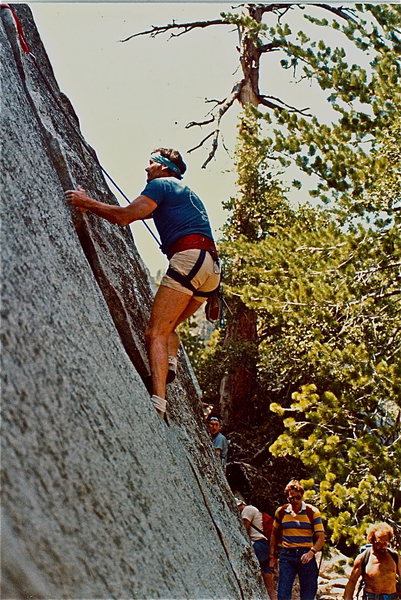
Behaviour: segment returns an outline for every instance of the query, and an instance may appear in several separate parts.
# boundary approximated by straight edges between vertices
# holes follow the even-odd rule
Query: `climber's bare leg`
[[[176,357],[178,352],[180,341],[178,334],[175,331],[179,324],[190,318],[198,309],[203,303],[198,301],[191,297],[191,301],[188,305],[186,310],[182,313],[178,319],[175,324],[174,329],[170,334],[168,341],[168,356],[172,356]]]
[[[198,309],[201,304],[190,295],[168,287],[160,285],[155,297],[148,327],[146,331],[146,339],[151,372],[152,380],[152,391],[154,395],[165,398],[166,392],[166,382],[168,367],[168,360],[169,348],[173,352],[175,357],[178,350],[179,340],[178,336],[175,332],[175,328],[182,322],[191,316]]]

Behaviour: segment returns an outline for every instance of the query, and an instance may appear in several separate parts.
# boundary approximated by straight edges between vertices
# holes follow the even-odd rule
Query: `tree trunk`
[[[248,428],[254,422],[254,405],[253,398],[256,392],[257,384],[257,316],[254,310],[246,307],[238,298],[230,307],[231,312],[227,319],[227,327],[223,347],[230,355],[234,357],[233,368],[229,368],[223,377],[220,384],[220,410],[228,429],[233,429],[237,431]],[[259,106],[259,77],[260,53],[253,38],[246,32],[239,30],[240,44],[240,61],[244,77],[240,92],[239,101],[242,106],[250,105]],[[258,6],[247,5],[247,13],[259,23],[263,13]],[[239,228],[243,234],[247,235],[247,213],[241,215],[241,208],[238,214]],[[247,199],[243,197],[240,207],[246,206]]]
[[[231,311],[223,346],[232,358],[229,362],[230,367],[221,380],[220,389],[220,411],[228,429],[237,431],[248,428],[253,423],[254,406],[253,399],[257,386],[257,370],[256,366],[257,346],[257,338],[256,315],[255,311],[246,307],[239,299],[230,305]]]

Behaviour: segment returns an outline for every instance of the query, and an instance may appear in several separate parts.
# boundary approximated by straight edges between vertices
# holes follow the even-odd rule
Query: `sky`
[[[30,2],[30,7],[60,88],[71,101],[78,116],[85,139],[95,150],[101,163],[130,199],[137,197],[145,186],[145,171],[151,150],[161,146],[176,148],[181,152],[188,167],[184,180],[199,196],[206,206],[216,238],[227,215],[221,204],[235,194],[235,175],[233,161],[239,105],[235,104],[224,118],[222,132],[226,151],[221,144],[215,160],[205,169],[200,168],[210,151],[207,147],[188,154],[187,150],[197,145],[209,131],[196,127],[186,129],[187,122],[203,120],[212,105],[205,103],[205,99],[224,99],[241,76],[238,65],[237,32],[230,26],[214,26],[196,30],[172,39],[168,33],[154,37],[142,36],[123,43],[119,40],[157,25],[219,18],[221,11],[230,11],[231,3],[109,2]],[[322,111],[322,91],[314,84],[289,82],[288,73],[279,68],[275,54],[263,57],[261,72],[261,90],[280,97],[290,104]],[[156,243],[140,221],[131,226],[135,241],[145,263],[153,275],[167,264]],[[303,29],[308,26],[299,10],[293,12],[294,26]],[[307,198],[307,192],[298,193],[301,201]],[[331,31],[325,29],[325,40]]]

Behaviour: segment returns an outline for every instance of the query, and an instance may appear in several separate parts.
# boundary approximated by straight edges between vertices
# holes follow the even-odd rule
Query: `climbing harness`
[[[217,291],[219,286],[214,290],[206,292],[199,291],[193,286],[191,282],[201,268],[205,259],[206,255],[206,250],[202,249],[201,248],[199,256],[193,267],[187,275],[183,275],[174,269],[170,266],[167,270],[166,275],[169,276],[176,281],[195,294],[195,295],[208,298],[217,293]]]
[[[166,275],[170,277],[192,292],[195,296],[199,296],[207,298],[205,309],[206,318],[210,322],[214,322],[222,319],[223,315],[223,302],[221,286],[221,281],[215,289],[207,292],[203,292],[196,289],[192,284],[192,280],[197,274],[201,268],[205,259],[207,250],[201,248],[199,256],[193,267],[187,275],[183,275],[170,266],[166,271]],[[219,265],[220,263],[218,257],[213,252],[212,256],[215,262]]]
[[[31,51],[26,41],[21,23],[13,7],[8,4],[0,4],[0,8],[8,9],[11,11],[17,31],[20,44],[23,50],[32,60],[42,80],[58,108],[74,131],[78,136],[85,149],[95,158],[99,165],[101,170],[115,188],[130,205],[131,201],[106,170],[99,162],[94,150],[89,146],[79,130],[76,127],[60,102],[39,66],[36,57]],[[145,221],[143,219],[142,222],[154,239],[161,249],[161,243],[157,237]]]

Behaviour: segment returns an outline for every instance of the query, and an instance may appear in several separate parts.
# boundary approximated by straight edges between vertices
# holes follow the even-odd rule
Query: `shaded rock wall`
[[[27,5],[15,5],[35,60],[21,52],[9,9],[0,9],[2,80],[1,135],[3,142],[0,173],[3,204],[2,252],[3,258],[2,320],[3,324],[2,381],[2,540],[2,598],[196,598],[265,598],[253,555],[220,466],[213,453],[202,417],[197,386],[184,356],[180,363],[178,381],[169,388],[170,428],[162,422],[151,407],[142,379],[147,371],[143,334],[152,296],[147,275],[128,228],[119,228],[92,216],[75,214],[65,203],[62,190],[81,184],[90,193],[106,202],[117,203],[106,186],[94,152],[81,140],[77,118],[68,100],[60,93]]]

